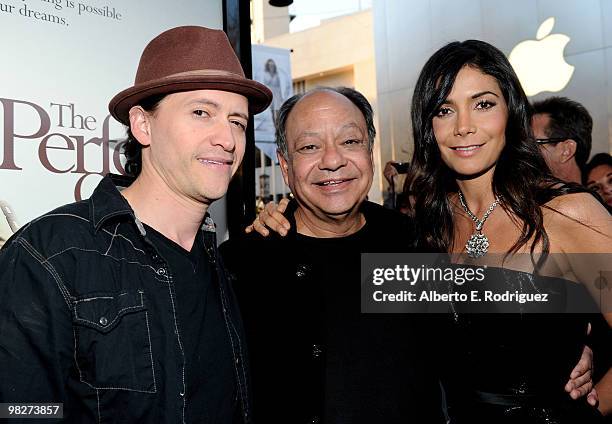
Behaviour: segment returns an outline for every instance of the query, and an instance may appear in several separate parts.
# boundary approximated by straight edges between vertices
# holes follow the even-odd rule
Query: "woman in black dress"
[[[571,291],[582,281],[593,281],[590,273],[612,248],[612,221],[605,208],[579,186],[565,184],[552,177],[530,132],[530,105],[510,64],[502,52],[483,41],[469,40],[449,44],[437,51],[424,66],[414,91],[412,113],[415,148],[412,165],[413,178],[409,188],[414,195],[414,215],[417,222],[417,241],[421,250],[457,254],[480,260],[500,256],[510,264],[514,259],[529,257],[528,266],[511,269],[490,269],[498,283],[510,289],[535,288],[559,293],[558,286]],[[454,314],[439,348],[450,417],[453,424],[477,423],[595,423],[601,420],[600,414],[583,400],[572,401],[563,390],[563,381],[579,357],[587,333],[588,317],[578,314],[528,314],[529,308],[520,305],[512,314]],[[590,253],[593,263],[585,270],[575,260],[583,253]],[[562,263],[553,274],[540,273],[550,262]],[[608,313],[605,319],[612,324],[612,315]]]

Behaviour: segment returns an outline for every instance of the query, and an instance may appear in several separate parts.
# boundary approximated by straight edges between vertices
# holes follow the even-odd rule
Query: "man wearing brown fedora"
[[[271,101],[271,93],[263,84],[247,79],[223,31],[190,26],[170,29],[152,40],[143,51],[134,85],[116,95],[109,104],[110,114],[128,127],[127,170],[137,179],[121,193],[106,176],[87,201],[63,206],[27,224],[7,242],[0,254],[0,403],[62,403],[66,422],[227,423],[252,421],[242,325],[216,246],[214,223],[207,214],[209,204],[223,196],[242,159],[246,141],[245,131],[250,113],[262,112]]]

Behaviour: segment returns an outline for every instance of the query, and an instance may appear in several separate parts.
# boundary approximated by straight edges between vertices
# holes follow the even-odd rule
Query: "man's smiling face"
[[[286,124],[287,157],[279,156],[284,178],[302,208],[320,218],[340,217],[357,210],[366,197],[373,180],[373,160],[368,138],[367,126],[363,115],[359,108],[343,95],[333,91],[319,90],[306,95],[297,102],[289,114]]]

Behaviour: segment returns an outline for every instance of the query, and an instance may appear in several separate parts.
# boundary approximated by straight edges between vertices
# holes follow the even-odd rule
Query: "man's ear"
[[[277,149],[277,156],[281,170],[285,184],[289,187],[288,172],[288,164],[287,160],[281,151]]]
[[[561,162],[564,163],[575,157],[576,152],[577,148],[577,143],[572,139],[568,139],[561,143]]]
[[[130,128],[132,132],[137,141],[143,146],[149,146],[151,142],[151,137],[150,118],[149,113],[144,110],[141,106],[135,106],[130,109],[129,114]]]

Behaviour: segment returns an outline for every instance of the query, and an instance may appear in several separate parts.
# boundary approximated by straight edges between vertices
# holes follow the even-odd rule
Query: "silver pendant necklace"
[[[462,192],[459,189],[458,194],[459,200],[462,207],[469,217],[473,220],[476,225],[476,231],[471,235],[466,244],[465,247],[469,257],[474,258],[482,257],[487,253],[489,245],[489,239],[481,232],[485,222],[498,204],[500,203],[500,197],[496,196],[495,200],[489,207],[482,219],[479,219],[470,211],[465,202]]]

